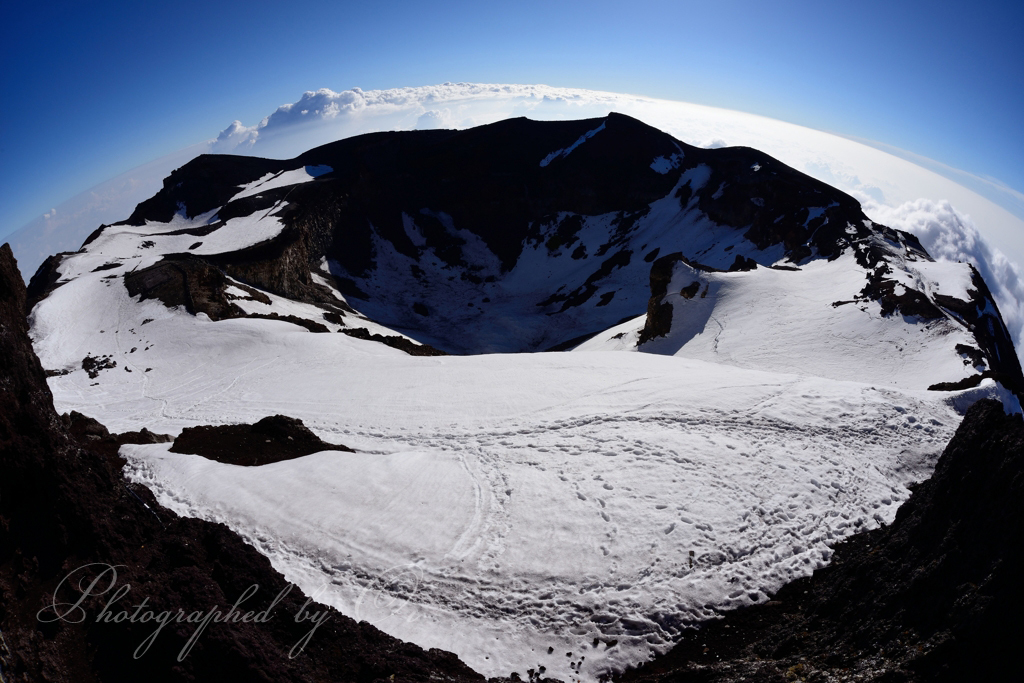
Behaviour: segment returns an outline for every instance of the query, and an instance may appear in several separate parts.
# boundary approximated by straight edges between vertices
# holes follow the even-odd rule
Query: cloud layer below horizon
[[[98,225],[126,219],[136,204],[154,194],[170,171],[202,153],[228,153],[288,158],[319,145],[366,132],[436,128],[466,128],[520,115],[542,120],[602,117],[613,111],[631,115],[690,144],[705,147],[741,145],[758,148],[797,169],[849,193],[861,201],[866,214],[875,221],[916,234],[934,258],[972,261],[988,282],[1019,350],[1024,347],[1024,281],[1016,264],[1024,261],[1024,221],[964,186],[912,162],[851,139],[755,115],[692,104],[622,94],[546,86],[445,83],[440,85],[379,90],[307,91],[297,102],[283,105],[254,126],[235,121],[212,139],[129,171],[57,206],[9,238],[26,277],[51,253],[76,249]]]

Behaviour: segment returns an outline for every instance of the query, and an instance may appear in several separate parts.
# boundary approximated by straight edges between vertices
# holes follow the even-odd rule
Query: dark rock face
[[[917,486],[891,526],[856,536],[837,547],[832,563],[811,577],[788,584],[769,603],[733,613],[692,633],[666,655],[622,677],[630,681],[720,681],[843,680],[920,681],[1014,680],[1019,676],[1018,649],[1024,634],[1024,589],[1019,578],[1024,575],[1024,422],[1019,415],[1006,417],[999,402],[984,399],[972,406],[939,461],[933,477]]]
[[[61,285],[58,283],[60,276],[58,268],[67,251],[47,257],[30,280],[27,290],[26,308],[29,312],[33,306],[47,296],[55,289]]]
[[[82,369],[85,370],[91,379],[96,379],[101,371],[117,367],[117,362],[112,360],[109,355],[98,357],[86,356],[82,361]]]
[[[223,206],[237,191],[237,186],[254,181],[267,174],[291,168],[274,161],[255,158],[203,155],[176,170],[164,180],[163,189],[152,198],[140,204],[126,222],[131,225],[142,226],[147,220],[169,222],[184,206],[188,216],[195,216]]]
[[[612,114],[608,119],[542,123],[519,118],[463,131],[423,131],[366,135],[317,148],[298,157],[304,163],[326,164],[335,169],[336,196],[348,196],[347,201],[337,204],[330,253],[350,274],[359,275],[372,266],[369,250],[351,249],[351,244],[370,246],[369,220],[380,235],[403,253],[416,254],[417,249],[405,232],[401,213],[419,216],[425,206],[450,216],[454,224],[479,235],[507,271],[515,264],[533,222],[561,211],[590,215],[619,211],[641,211],[671,190],[676,178],[656,173],[648,167],[657,154],[677,152],[668,136],[628,117]],[[425,240],[453,263],[463,259],[464,240],[450,234],[440,221],[424,221]],[[602,125],[606,128],[573,151],[541,167],[540,162],[555,149],[563,148]],[[562,239],[571,239],[572,224],[564,228]]]
[[[756,269],[758,265],[757,262],[752,259],[738,255],[737,255],[735,260],[728,270],[731,271],[747,271]]]
[[[265,314],[247,313],[231,301],[240,298],[246,298],[270,304],[270,299],[262,292],[246,285],[234,285],[228,281],[223,271],[208,261],[190,254],[176,254],[165,257],[155,264],[146,268],[129,272],[124,277],[125,287],[131,296],[139,296],[140,300],[156,299],[169,307],[182,306],[191,314],[202,312],[214,321],[235,318],[255,318],[279,320],[297,325],[312,332],[325,333],[330,331],[324,324],[291,315],[283,315],[273,312]],[[248,293],[245,297],[235,296],[226,292],[228,286],[237,286]],[[344,309],[331,304],[324,316],[341,316]]]
[[[700,272],[722,272],[721,269],[713,268],[688,259],[680,253],[676,252],[656,259],[652,265],[650,275],[650,285],[651,297],[648,303],[647,317],[638,339],[638,346],[651,339],[668,335],[671,330],[673,315],[673,305],[664,301],[676,264],[683,263]],[[691,299],[697,296],[706,296],[706,287],[702,292],[699,281],[695,281],[681,289],[680,295],[687,299]],[[729,271],[756,269],[755,261],[738,256]],[[747,266],[748,261],[754,265]]]
[[[312,265],[320,259],[318,252],[310,246],[311,237],[308,232],[290,226],[275,238],[237,251],[203,257],[208,262],[232,277],[278,295],[324,307],[328,310],[346,310],[328,290],[312,280],[310,273]],[[290,205],[285,211],[291,211]]]
[[[1024,395],[1024,377],[1019,359],[1014,351],[1012,339],[1002,319],[991,293],[979,272],[971,265],[973,288],[968,290],[970,301],[961,301],[952,297],[936,295],[936,303],[944,309],[956,316],[973,330],[975,338],[980,347],[981,354],[974,352],[969,354],[977,365],[978,356],[983,356],[990,369],[989,375],[1020,396]]]
[[[401,336],[373,334],[366,328],[347,328],[338,331],[351,337],[378,342],[403,351],[414,356],[443,356],[448,354],[427,344],[417,344]]]
[[[276,415],[264,418],[254,424],[245,424],[186,428],[175,440],[170,452],[194,454],[228,464],[248,466],[255,466],[292,459],[322,451],[353,451],[348,447],[324,442],[306,427],[301,420],[281,415]]]
[[[277,602],[265,623],[210,623],[186,657],[176,660],[199,624],[170,621],[143,657],[134,658],[135,649],[155,631],[154,623],[96,621],[111,594],[91,597],[81,604],[88,617],[81,624],[52,618],[53,607],[36,616],[50,604],[62,579],[90,562],[118,566],[118,587],[130,584],[130,592],[107,613],[132,612],[145,598],[152,611],[225,612],[255,583],[260,589],[239,609],[264,611],[289,585],[258,552],[223,525],[179,517],[159,505],[146,488],[125,481],[117,451],[120,443],[160,440],[149,432],[112,436],[100,424],[81,416],[57,416],[42,368],[32,350],[25,317],[26,291],[8,244],[0,248],[0,581],[0,674],[6,682],[65,681],[270,681],[483,680],[451,654],[403,643],[364,623],[359,624],[324,606],[311,603],[294,587]],[[329,613],[300,655],[289,660],[289,651],[309,633],[312,623],[295,621],[299,611]],[[75,579],[61,586],[59,601],[75,601]],[[292,425],[272,421],[268,429],[296,433]]]
[[[678,262],[685,260],[681,253],[677,252],[660,257],[655,260],[650,270],[650,284],[651,296],[648,305],[646,322],[639,338],[640,345],[651,338],[667,335],[671,329],[673,310],[671,304],[663,303],[671,279],[674,266]]]
[[[290,323],[306,329],[311,332],[318,333],[326,333],[330,331],[326,326],[320,323],[291,315],[282,315],[275,312],[268,314],[260,314],[252,313],[242,316],[249,318],[277,320]]]
[[[607,118],[560,122],[536,122],[520,117],[464,131],[420,131],[362,136],[314,149],[297,158],[303,164],[328,164],[337,170],[324,178],[337,186],[336,195],[347,195],[347,202],[337,205],[333,244],[349,253],[330,253],[354,276],[371,267],[361,249],[351,249],[353,233],[365,233],[368,222],[401,252],[417,253],[403,226],[401,214],[420,215],[424,206],[449,215],[455,225],[477,234],[500,260],[505,271],[513,268],[525,241],[536,236],[541,222],[559,213],[577,214],[546,239],[572,245],[580,215],[622,213],[623,231],[629,231],[630,222],[673,189],[682,173],[706,164],[711,175],[697,190],[685,184],[678,199],[683,206],[696,196],[702,211],[719,224],[745,229],[747,237],[761,248],[780,243],[798,260],[813,247],[828,257],[853,238],[844,232],[847,220],[864,218],[855,199],[787,167],[759,151],[741,147],[709,150],[689,146],[628,116],[612,113]],[[449,240],[455,252],[462,246],[438,224],[436,232],[427,229],[426,242]],[[581,145],[543,165],[537,161],[599,129]],[[661,174],[651,167],[652,159],[678,157],[674,167]],[[809,221],[809,207],[828,206],[820,215]]]
[[[169,307],[182,306],[191,314],[204,313],[213,321],[236,317],[244,317],[244,312],[227,300],[224,291],[227,286],[227,280],[222,272],[202,259],[189,254],[181,254],[165,258],[150,267],[128,273],[124,277],[125,286],[131,296],[139,296],[141,300],[157,299]]]
[[[102,452],[109,458],[113,458],[120,467],[120,461],[116,459],[117,449],[124,444],[143,444],[168,443],[174,440],[171,435],[154,433],[145,428],[138,431],[115,434],[110,434],[106,427],[94,419],[74,411],[60,417],[70,434],[76,442],[89,444],[92,450]]]

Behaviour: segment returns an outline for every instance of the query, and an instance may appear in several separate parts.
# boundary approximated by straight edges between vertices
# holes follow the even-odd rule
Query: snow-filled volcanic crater
[[[204,156],[179,170],[128,221],[99,229],[79,252],[51,258],[32,281],[32,336],[60,411],[78,410],[117,430],[178,434],[184,427],[252,422],[277,413],[299,418],[324,440],[354,448],[246,468],[169,451],[169,444],[122,446],[129,476],[178,513],[223,522],[247,539],[309,595],[405,640],[451,651],[486,676],[535,673],[591,682],[669,649],[682,630],[734,607],[762,602],[783,584],[827,564],[835,544],[852,533],[890,522],[912,483],[926,478],[968,404],[982,396],[998,395],[1011,410],[1020,371],[997,310],[978,274],[965,264],[934,263],[912,236],[868,222],[853,200],[753,150],[695,150],[624,116],[545,124],[521,120],[465,131],[378,134],[336,143],[285,162]],[[515,353],[555,347],[569,352]]]

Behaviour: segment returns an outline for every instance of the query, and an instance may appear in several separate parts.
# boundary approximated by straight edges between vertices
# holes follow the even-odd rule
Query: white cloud
[[[258,126],[246,127],[240,121],[236,120],[218,135],[212,144],[212,151],[219,153],[240,153],[244,150],[253,146],[259,135]]]
[[[443,110],[429,110],[420,115],[416,124],[416,129],[422,130],[435,129],[452,128],[457,127],[451,120],[451,113],[448,108]]]

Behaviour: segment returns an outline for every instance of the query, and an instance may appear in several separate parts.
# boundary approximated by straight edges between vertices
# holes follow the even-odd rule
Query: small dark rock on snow
[[[245,424],[214,426],[202,426],[184,429],[171,448],[171,452],[199,455],[223,463],[246,466],[257,466],[296,458],[318,452],[330,450],[352,452],[351,448],[324,442],[305,426],[301,420],[281,415],[276,415],[264,418],[254,424]]]

